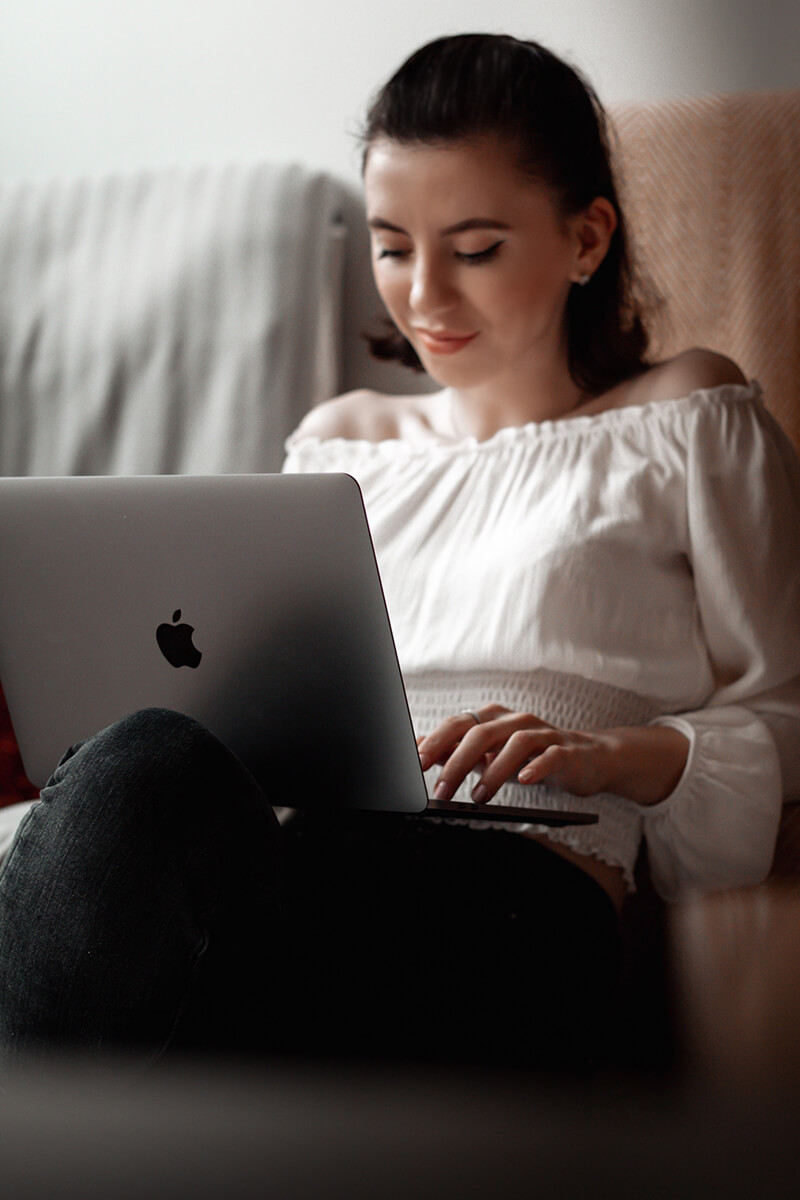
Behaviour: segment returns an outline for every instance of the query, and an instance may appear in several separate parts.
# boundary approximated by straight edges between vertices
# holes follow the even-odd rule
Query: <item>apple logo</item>
[[[156,637],[160,650],[169,663],[176,668],[183,666],[195,668],[199,665],[202,655],[193,644],[192,635],[194,631],[194,627],[186,623],[178,624],[181,617],[181,609],[174,611],[172,619],[173,624],[162,623],[156,630]]]

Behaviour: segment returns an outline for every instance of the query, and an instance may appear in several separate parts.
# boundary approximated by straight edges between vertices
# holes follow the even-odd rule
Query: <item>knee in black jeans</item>
[[[68,750],[42,793],[43,800],[59,799],[59,791],[65,791],[70,803],[85,805],[127,805],[134,796],[138,812],[155,817],[164,812],[163,802],[168,796],[172,802],[167,816],[199,815],[206,800],[214,795],[211,784],[227,777],[236,765],[243,776],[247,773],[224,746],[197,721],[183,714],[166,709],[148,708],[130,714]]]
[[[256,783],[233,755],[198,723],[176,712],[150,709],[132,714],[75,747],[63,759],[22,828],[0,875],[0,1041],[11,1056],[37,1046],[71,1045],[110,1047],[136,1042],[157,1049],[171,1037],[203,975],[203,964],[215,942],[240,943],[244,932],[274,919],[277,903],[278,822]]]

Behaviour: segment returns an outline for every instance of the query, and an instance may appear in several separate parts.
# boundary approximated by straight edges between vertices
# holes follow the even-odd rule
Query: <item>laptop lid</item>
[[[352,476],[327,474],[25,478],[0,478],[0,560],[4,564],[0,603],[0,674],[25,767],[31,781],[42,787],[67,748],[139,708],[155,706],[179,710],[199,720],[240,756],[274,806],[420,813],[424,810],[478,816],[472,804],[429,804],[360,489]],[[594,815],[492,807],[479,810],[482,819],[568,824],[595,821]]]
[[[254,476],[21,478],[0,480],[0,553],[4,567],[0,603],[0,672],[26,772],[41,787],[68,746],[141,707],[164,706],[195,716],[232,748],[256,777],[273,804],[417,811],[426,808],[426,791],[360,493],[356,482],[346,475]]]

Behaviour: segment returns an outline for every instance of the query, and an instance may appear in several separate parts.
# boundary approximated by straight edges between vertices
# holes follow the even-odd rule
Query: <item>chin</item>
[[[487,381],[490,373],[484,368],[482,369],[475,364],[454,361],[454,356],[445,361],[431,360],[430,356],[419,355],[427,374],[442,387],[450,387],[458,389],[466,389],[477,386]]]

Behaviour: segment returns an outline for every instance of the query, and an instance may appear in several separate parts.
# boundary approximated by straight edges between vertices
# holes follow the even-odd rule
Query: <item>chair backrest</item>
[[[639,259],[666,303],[666,324],[657,334],[656,349],[662,357],[692,345],[704,345],[729,355],[764,388],[766,403],[800,451],[800,88],[782,91],[704,96],[688,99],[619,105],[612,109],[625,208],[630,217]]]

